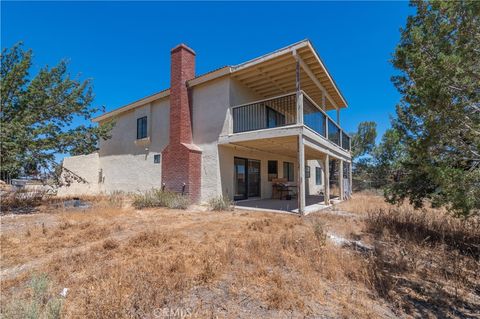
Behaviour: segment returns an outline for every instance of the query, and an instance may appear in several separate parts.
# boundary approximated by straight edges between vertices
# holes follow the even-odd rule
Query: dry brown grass
[[[369,291],[369,274],[365,271],[366,261],[360,256],[328,244],[317,216],[305,220],[295,216],[255,213],[199,213],[162,209],[135,211],[129,208],[120,209],[110,207],[103,201],[101,208],[97,206],[86,212],[64,212],[54,214],[56,221],[42,227],[24,227],[21,231],[2,234],[2,270],[37,259],[30,272],[18,272],[3,281],[2,296],[8,300],[22,294],[32,273],[45,273],[56,285],[59,292],[64,286],[70,289],[62,311],[63,317],[115,317],[152,316],[153,311],[184,310],[194,311],[196,317],[227,316],[266,317],[316,315],[325,312],[338,316],[370,317],[376,313],[371,306],[377,304]]]
[[[377,293],[391,302],[399,314],[420,317],[466,317],[478,315],[480,304],[480,226],[480,218],[458,219],[448,214],[446,210],[427,208],[418,211],[408,204],[393,206],[384,202],[383,197],[369,193],[355,194],[354,200],[338,205],[340,209],[354,212],[363,217],[363,235],[374,247],[374,252],[369,258],[369,268],[372,273],[373,285]]]
[[[381,198],[357,193],[353,201],[340,204],[340,209],[357,212],[359,217],[354,218],[329,214],[313,214],[305,218],[289,215],[253,212],[194,212],[161,208],[137,211],[114,200],[99,198],[93,208],[85,211],[57,210],[10,220],[2,220],[2,226],[9,224],[8,231],[2,233],[2,299],[4,303],[28,296],[28,283],[33,273],[48,274],[55,292],[68,286],[69,292],[62,308],[62,317],[117,318],[191,315],[196,318],[227,317],[314,317],[323,316],[350,318],[394,317],[393,309],[400,314],[442,316],[455,307],[463,314],[476,305],[475,296],[479,278],[472,272],[478,261],[441,242],[423,242],[418,238],[402,237],[396,229],[383,222],[372,229],[373,211],[387,207]],[[375,248],[372,253],[363,253],[332,245],[325,232],[335,232],[372,244]],[[28,267],[24,271],[14,268],[26,263]],[[434,305],[430,310],[426,305],[430,302]]]

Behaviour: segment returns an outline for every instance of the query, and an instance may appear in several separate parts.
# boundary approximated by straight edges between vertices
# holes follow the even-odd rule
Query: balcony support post
[[[340,200],[344,200],[345,199],[344,192],[344,185],[343,168],[343,160],[339,159],[339,172],[338,176],[339,180],[339,192],[340,190],[339,198]]]
[[[300,74],[300,64],[298,60],[297,59],[296,66],[296,99],[297,119],[297,124],[303,124],[303,92],[301,91]]]
[[[352,172],[353,161],[350,161],[349,164],[349,197],[351,197],[353,193]]]
[[[298,195],[297,193],[298,203],[298,211],[300,215],[304,215],[305,205],[305,156],[304,141],[303,134],[298,134],[298,166],[297,183]]]
[[[324,174],[324,197],[325,205],[329,205],[330,203],[330,186],[329,167],[329,155],[327,154],[325,155]]]

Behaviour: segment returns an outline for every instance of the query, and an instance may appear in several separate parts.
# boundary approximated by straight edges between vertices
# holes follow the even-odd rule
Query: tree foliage
[[[376,122],[362,122],[358,125],[357,132],[351,134],[352,138],[352,158],[356,159],[357,158],[366,154],[371,153],[375,146],[375,140],[377,135],[376,128]]]
[[[1,100],[1,126],[0,130],[1,148],[1,173],[8,173],[12,176],[18,175],[21,171],[32,172],[42,168],[50,167],[56,153],[68,153],[72,155],[85,154],[94,151],[99,138],[110,138],[109,134],[112,124],[99,126],[83,125],[74,126],[74,120],[78,118],[89,120],[100,108],[91,106],[94,97],[90,80],[82,81],[70,77],[67,71],[67,63],[62,61],[54,67],[44,67],[32,78],[29,73],[32,66],[32,54],[30,50],[25,51],[20,43],[9,49],[2,50],[1,61],[0,86]]]
[[[397,106],[397,117],[393,124],[398,136],[398,144],[403,144],[405,155],[400,162],[398,180],[387,189],[387,199],[395,203],[408,199],[419,208],[427,198],[435,205],[445,205],[457,214],[466,215],[480,210],[480,15],[480,1],[415,1],[411,3],[416,9],[416,14],[409,17],[405,28],[401,30],[401,40],[397,47],[392,60],[394,67],[401,72],[391,79],[402,96],[401,102]],[[388,150],[385,155],[390,156]]]

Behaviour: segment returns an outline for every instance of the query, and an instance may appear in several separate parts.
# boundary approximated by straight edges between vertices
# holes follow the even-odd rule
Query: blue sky
[[[61,59],[68,59],[71,74],[93,79],[96,105],[103,105],[110,110],[169,87],[170,49],[183,41],[197,52],[197,75],[225,65],[234,65],[306,38],[311,40],[349,103],[349,107],[341,112],[341,126],[350,132],[355,130],[360,121],[377,121],[379,136],[389,127],[389,120],[399,99],[399,95],[389,79],[395,72],[389,61],[400,36],[399,29],[404,26],[408,15],[413,13],[407,2],[286,2],[240,3],[212,2],[206,3],[120,2],[1,2],[1,48],[9,47],[21,40],[26,48],[34,49],[34,72],[46,64],[54,65]]]

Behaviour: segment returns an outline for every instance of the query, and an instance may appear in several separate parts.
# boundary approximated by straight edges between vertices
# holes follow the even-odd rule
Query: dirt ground
[[[13,302],[29,303],[36,290],[31,285],[32,279],[41,274],[48,278],[48,297],[44,304],[53,298],[61,299],[60,317],[79,317],[206,318],[354,318],[435,317],[441,313],[449,317],[477,317],[475,306],[480,306],[479,291],[466,297],[471,303],[455,314],[450,308],[422,312],[412,301],[412,309],[407,309],[394,299],[383,296],[375,289],[378,279],[372,265],[378,266],[371,255],[377,239],[365,229],[366,210],[351,209],[352,202],[303,217],[286,214],[267,213],[238,210],[221,212],[203,211],[195,208],[190,210],[155,209],[135,210],[127,202],[113,203],[101,199],[89,208],[59,208],[43,207],[36,213],[28,215],[6,215],[1,217],[1,274],[2,312],[5,317],[16,317],[21,308]],[[353,206],[359,208],[364,198],[359,196]]]

